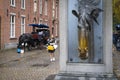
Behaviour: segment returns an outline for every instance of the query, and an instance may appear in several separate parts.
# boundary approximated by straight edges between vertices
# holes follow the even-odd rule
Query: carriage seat
[[[38,39],[38,34],[34,33],[36,34],[32,34],[33,39]]]

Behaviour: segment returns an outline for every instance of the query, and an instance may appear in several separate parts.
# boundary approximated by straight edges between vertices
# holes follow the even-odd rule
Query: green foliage
[[[115,26],[116,24],[120,24],[120,0],[113,0],[112,4],[113,2],[112,7],[113,5],[113,32],[117,31],[115,30]]]
[[[118,24],[120,24],[120,0],[113,0],[113,25]]]

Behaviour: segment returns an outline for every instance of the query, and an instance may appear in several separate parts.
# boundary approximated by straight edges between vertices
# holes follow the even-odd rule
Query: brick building
[[[51,28],[49,28],[51,35],[58,36],[59,18],[59,0],[0,0],[0,31],[0,49],[3,49],[16,47],[16,45],[18,41],[19,36],[24,33],[28,33],[32,32],[32,26],[31,28],[28,24],[34,23],[39,24],[45,24],[49,26]]]

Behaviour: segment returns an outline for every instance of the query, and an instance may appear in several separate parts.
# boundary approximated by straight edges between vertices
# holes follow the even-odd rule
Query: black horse
[[[36,40],[35,42],[34,39],[32,36],[33,35],[29,33],[25,33],[21,35],[20,34],[18,45],[17,47],[22,48],[25,50],[25,48],[26,46],[28,50],[31,50],[31,48],[37,46],[35,45],[39,45],[39,41]]]

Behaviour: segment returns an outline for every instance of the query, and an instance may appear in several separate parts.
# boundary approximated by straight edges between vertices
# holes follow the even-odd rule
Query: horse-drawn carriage
[[[47,25],[41,24],[30,24],[28,25],[33,27],[33,31],[30,33],[25,33],[21,35],[20,35],[18,43],[18,46],[16,46],[20,49],[24,49],[24,51],[26,46],[28,50],[31,50],[33,48],[39,48],[40,49],[42,45],[46,45],[47,44],[47,40],[50,36],[50,34],[49,27]]]

